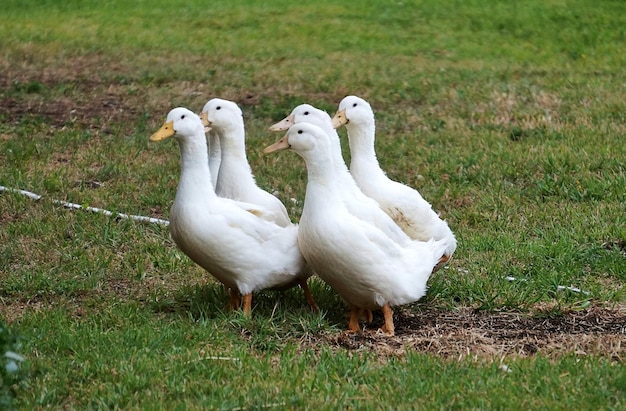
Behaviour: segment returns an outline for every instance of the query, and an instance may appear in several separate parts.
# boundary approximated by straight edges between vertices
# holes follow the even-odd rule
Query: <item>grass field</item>
[[[0,405],[20,409],[575,409],[622,409],[626,407],[626,143],[626,4],[621,0],[433,1],[376,2],[360,0],[345,4],[323,0],[311,5],[280,1],[27,1],[4,0],[0,30],[0,185],[41,193],[39,202],[6,190],[0,193],[0,318],[21,343],[8,346],[26,358],[10,379],[3,373]],[[175,248],[166,227],[63,208],[52,199],[167,220],[179,177],[179,155],[176,143],[148,144],[148,137],[159,128],[171,108],[182,105],[198,112],[212,96],[236,101],[245,113],[249,159],[259,185],[281,197],[296,222],[302,212],[306,175],[301,159],[290,153],[263,157],[261,150],[279,137],[266,129],[304,101],[334,114],[340,100],[350,93],[368,99],[377,114],[377,156],[389,176],[417,188],[448,221],[460,244],[450,265],[430,279],[427,297],[395,311],[397,335],[390,339],[374,333],[381,316],[361,335],[345,335],[347,307],[318,279],[310,285],[322,312],[310,313],[299,289],[256,296],[251,319],[226,310],[227,300],[222,287]]]

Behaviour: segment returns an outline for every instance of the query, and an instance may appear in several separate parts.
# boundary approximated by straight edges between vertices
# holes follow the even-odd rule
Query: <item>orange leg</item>
[[[357,307],[352,305],[351,308],[349,323],[348,330],[350,332],[359,332],[360,330],[358,319],[361,309]]]
[[[241,303],[241,297],[239,293],[239,292],[233,289],[228,289],[229,295],[229,308],[233,311],[238,309]]]
[[[314,312],[318,312],[319,308],[314,300],[310,291],[308,287],[306,279],[304,279],[299,282],[300,286],[304,292],[306,298],[311,308]]]
[[[251,311],[252,299],[252,293],[250,293],[243,296],[243,307],[244,313],[246,316],[250,316]]]
[[[383,327],[381,327],[381,331],[383,331],[386,335],[391,336],[393,336],[395,331],[394,327],[393,318],[393,312],[389,304],[387,303],[382,307],[382,311],[384,316],[384,322],[385,320]]]

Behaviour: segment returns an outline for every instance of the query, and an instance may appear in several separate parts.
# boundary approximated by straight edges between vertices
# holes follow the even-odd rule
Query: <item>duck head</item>
[[[364,123],[373,121],[373,110],[368,102],[359,97],[351,95],[343,98],[339,105],[338,110],[332,119],[333,128],[337,128],[350,123]]]
[[[183,107],[178,107],[171,110],[168,114],[165,122],[158,131],[153,134],[149,139],[151,142],[164,140],[170,137],[190,137],[196,135],[200,127],[203,128],[200,118],[190,110]]]

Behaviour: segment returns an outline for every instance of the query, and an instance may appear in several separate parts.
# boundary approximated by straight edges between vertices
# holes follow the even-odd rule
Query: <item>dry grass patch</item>
[[[384,356],[403,356],[410,352],[426,353],[449,359],[478,358],[495,359],[505,357],[528,357],[539,354],[552,357],[568,354],[603,356],[619,362],[626,360],[626,305],[613,308],[593,308],[582,311],[572,311],[559,315],[549,315],[509,312],[490,312],[478,311],[468,308],[450,311],[432,310],[417,313],[406,309],[395,312],[396,336],[389,338],[375,331],[383,323],[377,317],[367,330],[359,334],[341,333],[322,333],[306,344],[309,349],[327,344],[332,347],[346,349],[357,352],[375,352]]]

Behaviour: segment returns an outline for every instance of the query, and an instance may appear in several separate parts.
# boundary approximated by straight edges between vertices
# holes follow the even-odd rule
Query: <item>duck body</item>
[[[175,108],[168,114],[167,122],[150,140],[157,141],[163,138],[159,134],[168,125],[179,143],[181,155],[181,174],[175,199],[170,211],[170,233],[176,245],[188,256],[231,290],[245,297],[263,289],[279,289],[305,283],[311,273],[297,245],[298,230],[296,226],[283,227],[259,217],[255,205],[219,197],[215,194],[212,185],[205,183],[211,180],[204,127],[198,116],[184,108]]]
[[[380,309],[386,304],[396,306],[415,302],[426,294],[426,283],[434,266],[443,252],[440,244],[433,241],[425,242],[412,242],[410,246],[403,246],[390,239],[386,233],[369,223],[355,216],[344,206],[338,206],[339,202],[331,201],[332,197],[328,189],[324,188],[314,182],[307,185],[307,193],[298,235],[298,241],[305,258],[323,280],[329,284],[346,302],[361,309],[372,310]],[[436,254],[441,248],[441,254]]]
[[[170,232],[175,243],[183,252],[227,287],[245,295],[265,289],[282,289],[297,285],[299,281],[310,276],[306,263],[297,246],[298,229],[294,226],[280,227],[253,214],[253,206],[215,197],[201,195],[199,187],[204,181],[188,181],[181,175],[178,191],[170,212]]]
[[[332,165],[329,136],[320,128],[307,122],[291,126],[285,138],[266,149],[266,153],[288,147],[295,151],[306,161],[308,178],[304,206],[299,226],[298,243],[305,258],[319,276],[333,288],[351,307],[350,330],[358,329],[358,323],[354,323],[356,314],[363,310],[384,309],[386,332],[393,334],[393,325],[390,307],[410,303],[418,300],[425,294],[427,281],[434,267],[444,253],[445,243],[439,240],[396,242],[375,224],[354,215],[345,204],[354,201],[344,196],[345,192]]]
[[[253,173],[247,159],[245,145],[245,130],[242,111],[234,102],[216,98],[208,101],[202,110],[207,116],[208,124],[219,137],[219,144],[221,159],[215,186],[216,194],[221,197],[228,198],[253,204],[265,210],[268,219],[284,227],[290,226],[291,222],[285,206],[278,198],[257,186]]]
[[[413,240],[427,241],[431,238],[447,242],[444,262],[450,258],[456,249],[457,241],[446,221],[442,220],[432,208],[431,204],[424,199],[418,191],[406,185],[389,178],[381,168],[377,159],[374,146],[375,138],[375,124],[374,115],[370,105],[364,100],[355,96],[348,96],[341,101],[338,112],[333,119],[333,126],[337,127],[344,124],[347,129],[351,155],[350,172],[359,187],[365,195],[377,201],[380,206],[402,229]]]

